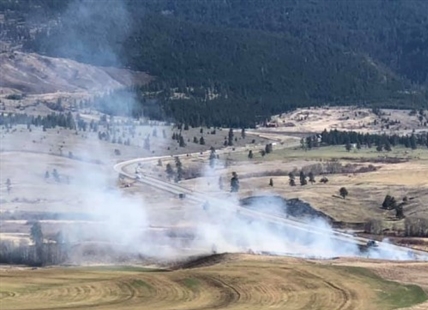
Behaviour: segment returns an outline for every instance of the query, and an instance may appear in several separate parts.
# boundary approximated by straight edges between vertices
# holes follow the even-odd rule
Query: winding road
[[[308,233],[331,237],[335,239],[346,243],[357,244],[361,246],[366,246],[369,239],[360,237],[356,237],[349,234],[335,231],[331,234],[331,230],[327,229],[316,228],[302,221],[268,214],[248,209],[229,202],[224,200],[209,196],[209,194],[189,189],[177,184],[169,183],[153,177],[142,174],[137,179],[136,175],[126,171],[126,167],[143,162],[150,162],[165,159],[171,159],[171,156],[156,156],[158,157],[139,158],[126,161],[114,165],[114,170],[121,176],[171,193],[176,195],[185,194],[187,199],[202,204],[208,202],[210,206],[228,211],[236,212],[243,216],[279,225],[283,227],[291,228]],[[405,256],[418,260],[428,261],[428,253],[426,252],[415,250],[405,247],[388,244],[384,242],[378,242],[378,249],[392,252],[401,253],[400,257]],[[201,153],[184,154],[178,155],[178,157],[186,158],[191,157],[201,156]],[[225,153],[229,151],[228,149],[217,150],[217,153]],[[210,150],[202,153],[208,157]]]

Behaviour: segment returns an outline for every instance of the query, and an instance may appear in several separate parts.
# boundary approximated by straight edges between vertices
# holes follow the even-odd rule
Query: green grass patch
[[[408,307],[424,302],[428,300],[428,296],[422,289],[422,288],[416,285],[405,285],[397,282],[386,280],[366,268],[356,267],[350,267],[336,266],[333,268],[338,268],[361,278],[361,280],[371,286],[376,293],[378,298],[377,303],[379,305],[379,309],[392,309]]]
[[[183,284],[187,287],[191,289],[195,289],[198,288],[199,284],[199,281],[197,279],[193,278],[187,278],[183,280]]]
[[[134,287],[144,288],[148,289],[152,289],[153,287],[151,285],[144,281],[140,279],[136,279],[132,281],[131,284]]]
[[[372,159],[385,156],[390,157],[397,158],[410,159],[408,160],[417,159],[428,160],[428,148],[420,148],[413,150],[401,146],[395,147],[389,152],[386,151],[378,152],[375,147],[369,148],[363,148],[359,150],[352,150],[348,152],[343,144],[338,146],[324,146],[305,151],[299,147],[292,147],[275,149],[274,146],[273,152],[262,157],[260,153],[256,150],[253,150],[253,157],[252,161],[265,161],[291,159],[301,158],[302,159],[339,159],[343,158],[350,159],[357,159],[361,158],[366,159]],[[240,161],[245,161],[250,160],[248,157],[248,152],[237,152],[235,153],[231,153],[228,157],[233,160]]]

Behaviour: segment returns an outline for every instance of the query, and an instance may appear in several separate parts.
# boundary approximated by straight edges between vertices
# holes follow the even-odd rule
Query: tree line
[[[409,135],[399,135],[395,134],[391,135],[383,134],[377,134],[363,133],[352,131],[340,131],[335,129],[329,131],[325,130],[318,136],[312,136],[302,140],[302,146],[309,148],[321,145],[345,145],[348,150],[352,147],[351,144],[354,144],[357,149],[363,146],[370,148],[375,146],[378,151],[386,150],[387,151],[391,151],[391,147],[398,146],[404,146],[407,148],[415,149],[419,147],[428,147],[428,133],[413,133]]]

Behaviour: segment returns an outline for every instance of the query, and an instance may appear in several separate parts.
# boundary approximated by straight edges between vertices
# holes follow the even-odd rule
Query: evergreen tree
[[[301,186],[303,186],[307,184],[306,176],[303,171],[302,169],[300,172],[300,173],[299,177]]]
[[[174,171],[170,163],[169,162],[166,166],[166,170],[167,176],[170,180],[174,175]]]
[[[182,147],[186,147],[186,144],[182,135],[180,135],[179,138],[179,146]]]
[[[249,150],[248,157],[250,159],[254,158],[253,157],[253,153],[252,150]]]
[[[177,181],[181,181],[183,176],[183,171],[182,164],[178,156],[176,156],[175,159],[176,168],[177,172],[176,175],[176,179]]]
[[[238,192],[239,190],[239,180],[236,172],[232,172],[231,185],[231,192]]]
[[[234,135],[233,130],[232,128],[229,129],[228,138],[228,146],[233,146],[233,139]]]
[[[200,145],[205,145],[205,141],[203,137],[203,136],[201,136],[199,141]]]
[[[311,172],[308,174],[309,180],[309,182],[312,184],[316,182],[314,176],[313,172]]]
[[[348,192],[346,188],[345,187],[341,187],[339,191],[340,196],[344,199],[345,199],[348,194]]]
[[[416,138],[414,134],[413,133],[410,137],[410,146],[412,150],[413,150],[417,149]]]

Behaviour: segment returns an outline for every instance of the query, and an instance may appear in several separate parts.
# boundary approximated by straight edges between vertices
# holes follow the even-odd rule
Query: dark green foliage
[[[273,180],[271,177],[269,181],[269,186],[273,187]]]
[[[309,178],[309,182],[312,184],[316,182],[315,179],[313,172],[309,172],[308,176]]]
[[[179,138],[179,146],[182,147],[186,147],[186,144],[182,135],[180,133]]]
[[[345,145],[346,150],[349,152],[352,148],[352,146],[350,142],[348,141],[350,140],[348,140]]]
[[[205,145],[205,141],[203,137],[201,136],[200,140],[199,141],[200,145]]]
[[[393,196],[387,195],[386,195],[384,200],[382,204],[382,209],[388,210],[392,210],[396,208],[397,204],[395,198]]]
[[[233,130],[232,128],[229,129],[228,138],[228,146],[233,146],[233,139],[234,135]]]
[[[266,144],[265,149],[265,153],[268,154],[272,152],[273,151],[273,147],[272,143],[268,143],[270,144]]]
[[[357,148],[359,143],[361,148],[361,145],[365,145],[370,148],[372,144],[376,144],[376,149],[381,152],[384,148],[388,151],[392,150],[391,145],[403,145],[407,147],[412,147],[412,149],[416,149],[418,145],[423,146],[427,146],[428,140],[428,133],[420,133],[404,136],[400,136],[396,134],[392,135],[381,134],[371,134],[367,133],[365,134],[352,131],[339,131],[335,129],[330,131],[324,130],[321,134],[321,143],[324,145],[341,145],[349,143],[357,143]]]
[[[327,182],[328,184],[328,180],[329,181],[327,177],[323,176],[320,181],[320,183],[326,184]]]
[[[249,150],[248,157],[250,159],[252,159],[254,155],[253,154],[252,150]]]
[[[25,49],[48,55],[65,57],[97,65],[127,67],[148,72],[157,78],[150,84],[139,89],[136,99],[140,106],[132,106],[122,102],[121,105],[104,103],[104,109],[115,113],[125,105],[128,112],[160,119],[173,119],[191,127],[203,125],[241,128],[255,126],[256,122],[262,122],[271,115],[302,106],[338,103],[388,107],[421,107],[426,105],[428,91],[424,89],[428,75],[428,38],[427,1],[396,0],[358,1],[328,0],[298,1],[292,0],[240,1],[236,0],[222,1],[201,0],[195,1],[146,0],[101,1],[89,0],[83,3],[98,10],[84,15],[73,6],[67,8],[71,18],[58,18],[58,25],[47,28],[40,27],[31,37],[28,27],[21,35]],[[48,16],[61,14],[67,6],[68,1],[47,1],[43,5],[36,1],[22,1],[1,1],[0,10],[10,9],[27,12],[46,10]],[[177,89],[191,99],[171,100],[172,89]],[[122,8],[129,13],[126,20],[120,14]],[[3,31],[8,36],[19,36],[11,31]],[[208,93],[216,95],[215,99],[208,100]],[[307,148],[314,147],[312,140]]]
[[[41,246],[43,243],[43,234],[41,226],[41,225],[37,220],[32,226],[30,230],[30,235],[31,239],[37,247]]]
[[[170,163],[169,162],[166,166],[166,170],[167,176],[170,180],[174,175],[175,174],[173,169]]]
[[[340,196],[344,199],[346,198],[347,195],[348,197],[348,192],[346,188],[345,187],[341,187],[339,191]]]
[[[238,192],[239,190],[239,180],[236,172],[232,172],[231,185],[231,192]]]
[[[306,176],[302,170],[301,169],[299,177],[301,186],[307,185],[307,183]]]
[[[178,156],[175,157],[176,171],[177,169],[176,177],[176,181],[181,181],[183,177],[183,169],[182,164]]]

